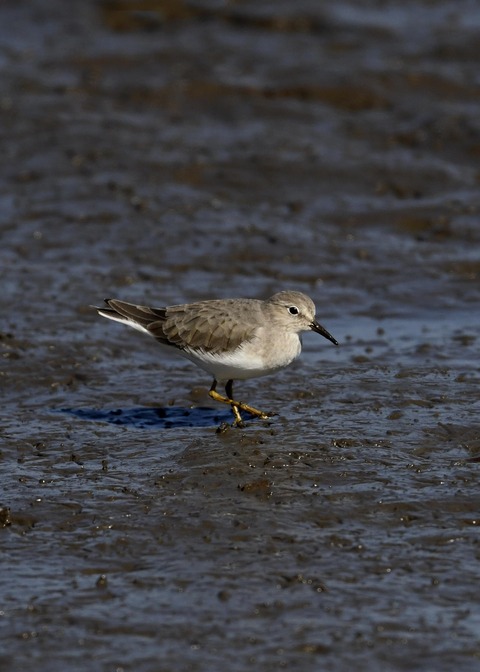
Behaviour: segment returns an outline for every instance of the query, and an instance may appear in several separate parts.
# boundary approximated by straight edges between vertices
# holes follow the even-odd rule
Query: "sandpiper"
[[[282,291],[265,300],[242,298],[209,300],[157,308],[129,303],[115,299],[105,299],[106,307],[97,309],[99,314],[109,319],[120,322],[149,335],[172,352],[177,352],[214,377],[209,393],[213,399],[230,405],[234,416],[234,425],[242,426],[241,410],[262,419],[268,419],[268,414],[233,398],[233,382],[267,375],[285,367],[300,355],[302,346],[300,334],[305,331],[314,331],[338,346],[336,339],[317,322],[315,305],[310,297],[297,291]],[[219,394],[216,389],[219,383],[224,384],[226,396]]]

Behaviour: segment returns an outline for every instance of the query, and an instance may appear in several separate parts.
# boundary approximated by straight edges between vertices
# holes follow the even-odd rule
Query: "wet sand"
[[[13,672],[108,671],[243,672],[247,670],[474,671],[480,657],[479,562],[480,369],[479,365],[480,233],[479,10],[467,2],[353,3],[279,2],[197,3],[120,0],[77,3],[5,0],[0,7],[0,116],[1,348],[0,543],[3,570],[0,580],[0,668]],[[269,421],[248,420],[246,428],[215,432],[231,415],[208,397],[209,378],[182,358],[168,359],[152,340],[98,317],[90,307],[109,296],[156,305],[232,296],[265,297],[283,288],[304,291],[316,300],[319,321],[341,342],[338,349],[314,334],[305,335],[303,358],[278,375],[236,385],[240,398],[277,414]]]

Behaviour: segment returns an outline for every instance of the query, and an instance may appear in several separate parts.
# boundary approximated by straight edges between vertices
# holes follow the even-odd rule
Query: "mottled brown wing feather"
[[[182,306],[173,306],[166,309],[164,320],[158,320],[148,325],[148,330],[161,342],[166,342],[180,348],[199,348],[211,353],[217,353],[227,349],[234,349],[238,347],[245,341],[253,337],[256,328],[242,320],[232,318],[227,305],[223,302],[217,306],[216,300],[203,303],[189,304]]]
[[[144,327],[161,343],[182,349],[187,348],[198,348],[211,353],[219,353],[226,349],[234,349],[254,336],[256,325],[249,320],[251,310],[257,308],[258,301],[253,300],[239,312],[239,308],[234,300],[220,301],[215,300],[160,308],[153,308],[112,299],[106,301],[109,308],[103,310],[104,314],[110,312],[115,313]]]

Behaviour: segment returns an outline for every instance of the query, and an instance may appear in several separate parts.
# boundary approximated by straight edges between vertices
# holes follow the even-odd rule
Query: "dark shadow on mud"
[[[72,415],[88,421],[105,422],[112,424],[140,428],[167,428],[165,429],[184,427],[209,427],[233,420],[229,412],[219,413],[217,410],[205,407],[186,408],[182,407],[169,407],[163,408],[137,407],[139,408],[120,409],[66,408],[59,409],[60,412]]]

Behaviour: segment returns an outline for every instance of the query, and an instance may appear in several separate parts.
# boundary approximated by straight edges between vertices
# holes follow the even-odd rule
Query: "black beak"
[[[313,321],[310,326],[311,330],[316,332],[323,336],[334,344],[338,346],[338,343],[334,337],[322,326],[316,321]]]

